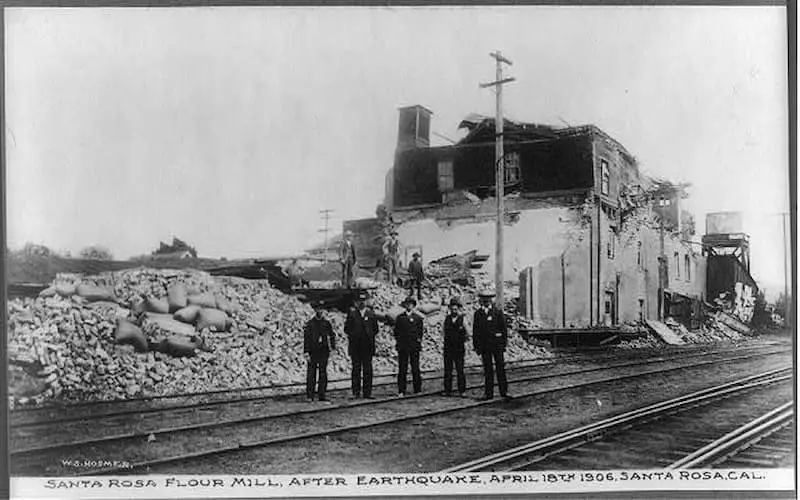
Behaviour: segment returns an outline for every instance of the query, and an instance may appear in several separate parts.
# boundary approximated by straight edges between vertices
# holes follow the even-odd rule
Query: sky
[[[298,253],[322,240],[320,209],[333,209],[332,225],[340,230],[343,220],[372,217],[384,195],[385,175],[392,165],[397,136],[397,107],[420,103],[434,112],[431,131],[458,140],[457,123],[469,113],[494,114],[494,94],[478,84],[494,80],[493,50],[499,50],[513,62],[507,73],[517,79],[503,91],[506,117],[554,125],[595,124],[624,144],[648,174],[693,184],[685,208],[694,213],[701,234],[706,212],[741,210],[752,241],[752,275],[767,289],[783,288],[785,247],[780,213],[788,211],[788,105],[786,15],[782,7],[521,7],[332,8],[310,7],[107,9],[5,9],[7,246],[17,249],[29,241],[76,254],[86,245],[103,244],[119,259],[148,253],[175,235],[195,246],[203,257],[244,258]],[[433,145],[448,144],[434,134]]]

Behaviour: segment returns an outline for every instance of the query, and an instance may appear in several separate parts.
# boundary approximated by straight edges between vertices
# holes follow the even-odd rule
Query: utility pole
[[[318,231],[325,233],[325,244],[324,263],[328,263],[328,240],[329,224],[330,214],[334,211],[330,209],[324,209],[319,211],[324,220],[324,228]]]
[[[495,87],[496,99],[496,114],[495,121],[496,143],[495,160],[496,182],[497,215],[496,226],[495,275],[496,297],[496,305],[502,310],[504,303],[503,256],[504,192],[504,168],[505,162],[503,148],[503,130],[502,97],[503,85],[516,80],[512,77],[503,79],[503,64],[513,65],[511,61],[501,55],[500,50],[489,54],[496,62],[496,80],[490,83],[480,84],[480,88]]]
[[[792,311],[791,304],[794,301],[790,301],[788,290],[788,256],[787,243],[788,243],[786,235],[787,220],[788,213],[781,213],[782,218],[783,244],[784,250],[783,254],[784,268],[784,285],[785,311],[784,322],[787,326],[791,325],[792,318],[791,315]]]

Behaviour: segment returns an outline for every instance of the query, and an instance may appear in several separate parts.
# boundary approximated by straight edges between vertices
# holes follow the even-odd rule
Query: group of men
[[[400,245],[397,231],[392,231],[382,246],[383,269],[388,273],[388,283],[397,284],[399,276],[399,255]],[[352,288],[356,261],[356,253],[354,244],[352,240],[353,234],[349,229],[345,234],[339,249],[339,259],[342,266],[342,283],[345,288]],[[409,289],[411,293],[416,289],[417,299],[421,301],[421,290],[425,277],[420,252],[413,252],[412,259],[407,265]]]
[[[482,360],[485,381],[482,401],[494,398],[494,377],[496,373],[500,397],[509,398],[508,385],[505,371],[504,354],[507,343],[507,327],[504,315],[492,302],[493,294],[486,292],[479,295],[479,307],[474,311],[472,340],[473,348]],[[368,303],[370,295],[363,289],[358,295],[355,305],[348,313],[344,325],[344,333],[348,340],[348,351],[351,361],[351,398],[372,399],[373,360],[376,350],[376,338],[378,334],[378,320]],[[420,361],[424,332],[423,317],[414,310],[417,304],[412,295],[402,301],[403,311],[394,319],[394,332],[398,361],[397,387],[399,396],[406,396],[408,371],[410,365],[413,393],[423,392]],[[330,352],[336,349],[335,334],[331,323],[325,318],[321,303],[314,303],[314,315],[305,325],[304,348],[308,364],[306,393],[309,401],[326,401],[327,367]],[[442,324],[444,377],[444,395],[452,395],[452,377],[455,370],[458,394],[463,397],[467,389],[464,368],[467,334],[462,305],[456,297],[449,301],[449,311]]]

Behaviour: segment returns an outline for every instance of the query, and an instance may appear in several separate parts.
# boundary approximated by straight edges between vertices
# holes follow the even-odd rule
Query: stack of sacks
[[[310,306],[271,287],[267,281],[213,276],[197,271],[178,271],[141,268],[93,276],[62,276],[38,298],[12,299],[8,304],[9,359],[11,367],[10,405],[35,405],[54,400],[61,402],[116,399],[303,382],[306,368],[303,352],[303,326],[313,313]],[[448,309],[442,306],[454,294],[449,290],[427,294],[422,304],[434,304],[426,317],[422,359],[423,369],[441,369],[442,340],[441,323]],[[349,378],[350,364],[343,328],[345,313],[326,311],[337,336],[337,349],[331,356],[328,375],[332,378]],[[376,374],[390,374],[397,370],[395,344],[390,323],[381,321],[374,363]],[[372,293],[375,310],[381,312],[398,306],[408,291],[382,283]],[[528,345],[512,332],[507,353],[508,360],[546,356],[545,350]],[[479,362],[468,344],[467,359],[471,364]],[[467,318],[470,323],[472,307],[467,304]],[[471,301],[469,292],[463,293],[462,300]]]

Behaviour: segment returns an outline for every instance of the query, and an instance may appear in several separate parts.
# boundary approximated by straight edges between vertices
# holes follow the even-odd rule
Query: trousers
[[[452,390],[452,380],[453,368],[455,368],[456,374],[458,392],[463,394],[466,390],[466,379],[464,369],[464,351],[456,352],[444,351],[444,389],[445,393],[450,393]]]
[[[410,361],[412,376],[412,380],[414,393],[418,393],[422,391],[422,382],[420,366],[420,352],[416,350],[404,350],[398,350],[398,392],[402,393],[406,393],[408,366]]]
[[[343,261],[342,264],[342,283],[345,288],[351,288],[353,279],[353,263],[349,261]]]
[[[312,354],[308,361],[306,383],[306,393],[308,398],[312,398],[316,394],[320,400],[325,399],[325,395],[327,386],[327,367],[329,356],[328,352],[323,354]],[[319,385],[317,386],[317,380]]]
[[[504,351],[501,349],[495,349],[482,352],[482,362],[485,380],[485,388],[484,395],[489,398],[493,397],[494,391],[494,373],[496,369],[498,386],[500,394],[503,397],[507,395],[507,381],[504,363]]]
[[[370,397],[372,390],[373,367],[372,366],[372,356],[355,353],[351,355],[352,366],[351,373],[351,384],[352,394],[357,397],[361,396],[362,392],[364,397]]]
[[[421,300],[421,288],[422,280],[412,277],[409,282],[409,291],[412,296],[416,287],[417,300]]]

